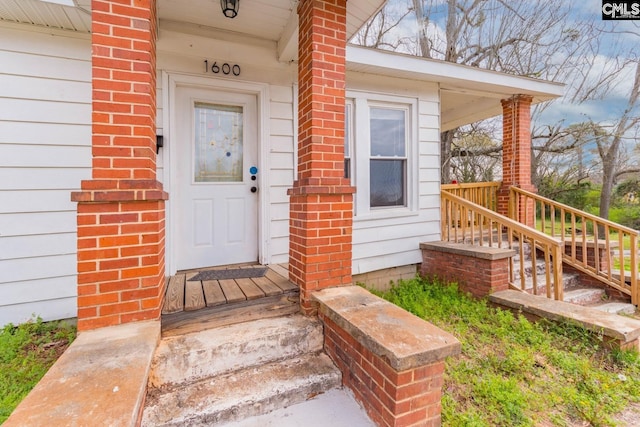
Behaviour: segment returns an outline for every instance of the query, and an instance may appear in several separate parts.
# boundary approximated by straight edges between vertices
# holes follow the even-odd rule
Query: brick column
[[[315,290],[328,287],[351,284],[353,188],[344,176],[345,65],[346,43],[346,0],[301,0],[298,6],[299,22],[299,51],[298,56],[299,106],[298,179],[290,190],[290,234],[289,279],[300,286],[302,311],[309,314],[314,312],[310,300],[310,294]]]
[[[156,115],[156,43],[157,25],[155,0],[92,0],[92,179],[81,182],[81,191],[72,193],[72,200],[77,202],[78,252],[78,330],[84,330],[136,321],[159,318],[164,291],[165,212],[164,203],[167,197],[156,177],[155,119]]]
[[[508,215],[509,190],[512,185],[528,191],[537,191],[531,182],[531,123],[530,110],[532,97],[527,95],[514,95],[513,97],[501,101],[503,110],[503,181],[498,193],[498,213]],[[534,214],[532,202],[520,207],[517,218],[524,223],[527,217],[527,225],[533,226]]]

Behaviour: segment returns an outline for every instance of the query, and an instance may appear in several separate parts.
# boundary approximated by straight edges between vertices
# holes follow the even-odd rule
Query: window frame
[[[350,138],[351,182],[357,189],[354,201],[354,219],[361,220],[418,215],[419,188],[418,113],[418,100],[414,98],[355,91],[347,91],[346,102],[351,105],[350,125],[352,130]],[[370,166],[371,160],[380,159],[371,155],[370,122],[370,108],[381,108],[405,110],[405,172],[404,176],[405,206],[390,206],[370,207]],[[345,106],[345,122],[348,111]],[[394,157],[383,157],[388,160]]]
[[[345,149],[344,154],[345,160],[344,167],[345,173],[345,178],[349,179],[352,185],[355,185],[354,170],[354,163],[353,159],[354,155],[354,128],[355,130],[354,121],[354,103],[352,99],[345,99]],[[350,162],[347,168],[347,160]]]

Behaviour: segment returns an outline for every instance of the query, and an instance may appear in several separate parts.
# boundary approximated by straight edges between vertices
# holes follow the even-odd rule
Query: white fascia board
[[[442,61],[429,59],[352,45],[347,45],[347,69],[349,70],[392,77],[405,78],[420,81],[439,82],[442,88],[460,92],[468,91],[482,92],[486,94],[494,93],[498,96],[521,94],[531,95],[539,102],[557,98],[564,94],[564,84],[557,83],[523,77]]]

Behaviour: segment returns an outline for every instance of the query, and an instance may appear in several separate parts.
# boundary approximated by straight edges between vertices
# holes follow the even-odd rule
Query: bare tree
[[[634,82],[629,95],[626,106],[619,119],[613,126],[610,133],[603,132],[597,135],[595,139],[598,154],[602,163],[602,188],[600,200],[600,209],[599,213],[601,217],[608,218],[613,190],[616,178],[621,175],[632,171],[628,168],[621,167],[621,155],[623,151],[623,143],[628,132],[640,124],[640,89],[640,61],[637,60],[635,64]]]
[[[637,165],[622,162],[625,137],[638,125],[638,59],[634,55],[633,47],[617,42],[603,42],[606,26],[595,14],[588,18],[578,18],[586,15],[575,13],[584,6],[576,2],[563,2],[550,8],[547,0],[514,1],[510,0],[393,0],[364,31],[357,42],[366,45],[408,52],[421,56],[510,73],[566,83],[567,93],[562,101],[573,105],[588,104],[610,95],[618,83],[623,72],[635,60],[635,83],[628,97],[626,109],[610,123],[594,123],[600,118],[584,115],[583,124],[574,125],[568,120],[549,120],[548,109],[553,107],[552,102],[537,106],[533,109],[533,123],[539,123],[532,131],[532,182],[537,186],[548,180],[570,187],[593,177],[597,165],[601,172],[603,187],[600,213],[607,217],[614,183],[617,177],[638,169]],[[491,133],[485,122],[468,129],[454,129],[441,134],[442,182],[450,182],[452,169],[460,179],[485,179],[490,175],[478,173],[479,167],[496,167],[494,160],[501,147],[495,144],[489,147],[478,142],[478,135]],[[412,20],[418,25],[413,39],[405,34],[398,40],[394,30]],[[638,23],[633,23],[622,30],[615,26],[608,29],[609,33],[627,36],[638,36]],[[588,147],[596,146],[600,165],[591,163],[584,156]],[[607,126],[607,135],[593,132],[597,126]],[[484,160],[474,160],[473,156],[485,156]],[[569,162],[573,165],[569,168],[564,166]]]
[[[500,0],[448,0],[444,3],[436,0],[412,0],[409,5],[400,1],[390,2],[361,34],[369,34],[355,40],[360,44],[406,51],[424,57],[437,59],[520,75],[559,81],[565,81],[574,67],[582,64],[578,58],[593,48],[590,44],[593,39],[593,21],[578,23],[568,17],[578,5],[565,4],[561,7],[550,7],[547,0],[514,1]],[[455,135],[463,134],[455,129],[441,133],[441,152],[442,182],[449,182],[453,157],[461,152],[455,148]],[[392,30],[411,18],[417,23],[413,47],[407,38],[392,41],[394,34]],[[396,11],[403,4],[411,14],[401,14]],[[391,15],[398,21],[390,22]],[[464,151],[469,156],[472,151]]]

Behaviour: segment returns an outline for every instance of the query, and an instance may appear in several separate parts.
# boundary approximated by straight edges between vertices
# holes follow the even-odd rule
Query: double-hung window
[[[417,179],[417,158],[411,154],[417,152],[416,132],[411,128],[416,122],[415,116],[417,107],[415,100],[405,98],[369,95],[364,93],[353,92],[349,94],[345,109],[345,175],[357,189],[355,197],[356,217],[380,217],[411,213],[417,205],[416,185],[411,184]]]
[[[369,119],[370,141],[369,190],[370,208],[376,208],[406,206],[407,162],[407,109],[372,106],[369,109]]]

